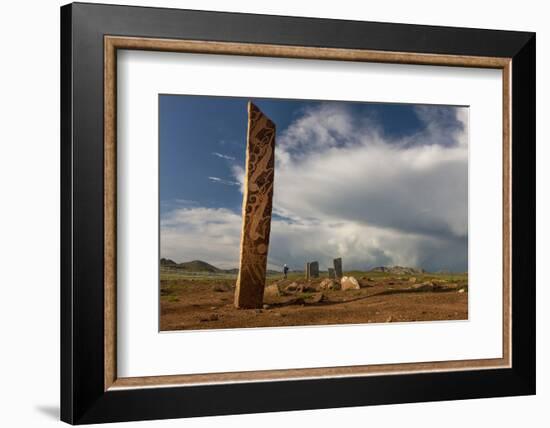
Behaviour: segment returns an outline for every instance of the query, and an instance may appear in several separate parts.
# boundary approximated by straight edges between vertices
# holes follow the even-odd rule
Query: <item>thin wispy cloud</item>
[[[240,186],[240,183],[236,181],[234,181],[228,180],[213,176],[209,176],[208,179],[213,182],[225,185],[234,186]]]
[[[222,159],[234,161],[235,159],[235,157],[228,155],[217,152],[213,152],[212,154],[217,157]]]

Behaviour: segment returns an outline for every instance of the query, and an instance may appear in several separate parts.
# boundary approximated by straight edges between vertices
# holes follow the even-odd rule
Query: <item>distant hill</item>
[[[170,259],[161,258],[160,263],[161,266],[181,271],[190,272],[206,272],[213,273],[224,272],[223,270],[216,267],[206,262],[199,260],[195,260],[181,263],[177,263]]]
[[[180,263],[177,265],[177,269],[192,272],[208,272],[212,273],[221,272],[222,270],[206,262],[199,260],[194,260],[189,262]]]
[[[371,269],[372,272],[381,272],[388,273],[396,275],[405,275],[420,274],[425,273],[424,269],[410,267],[396,266],[382,266]]]
[[[177,263],[170,259],[165,258],[161,258],[160,263],[161,267],[165,267],[174,270],[185,272],[206,272],[211,273],[234,274],[238,274],[239,270],[238,268],[222,269],[215,266],[204,261],[200,260],[195,260],[187,262]],[[282,272],[271,270],[267,270],[265,275],[276,275]]]

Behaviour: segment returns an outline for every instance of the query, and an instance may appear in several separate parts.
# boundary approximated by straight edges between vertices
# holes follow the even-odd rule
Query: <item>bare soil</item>
[[[451,277],[445,276],[415,277],[394,277],[382,275],[356,277],[362,288],[355,290],[320,290],[321,278],[308,282],[298,277],[289,279],[269,278],[266,285],[275,284],[281,292],[279,296],[265,295],[263,309],[236,309],[233,305],[235,278],[202,276],[184,277],[161,274],[160,325],[162,331],[183,330],[293,326],[397,322],[456,320],[468,320],[468,308],[467,275]],[[419,291],[417,286],[425,283],[435,285],[434,291]],[[297,291],[285,292],[286,287],[294,282],[299,286]]]

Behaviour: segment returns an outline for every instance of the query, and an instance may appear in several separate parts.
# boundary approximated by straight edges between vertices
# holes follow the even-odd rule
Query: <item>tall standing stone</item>
[[[305,266],[305,272],[306,280],[309,281],[310,279],[310,273],[311,275],[310,268],[310,264],[308,261]]]
[[[240,254],[240,265],[235,294],[235,306],[239,308],[262,308],[266,273],[271,221],[274,175],[275,124],[252,103],[248,102],[248,126],[246,156],[246,168],[244,180],[243,205],[243,215]]]
[[[342,264],[342,260],[341,258],[337,258],[333,260],[335,275],[337,279],[338,279],[342,278],[343,274]]]
[[[328,277],[331,279],[335,279],[335,272],[333,268],[328,268]]]

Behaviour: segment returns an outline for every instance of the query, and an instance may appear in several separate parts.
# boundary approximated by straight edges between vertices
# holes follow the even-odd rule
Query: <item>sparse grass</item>
[[[308,299],[314,295],[316,293],[310,292],[303,292],[298,294],[298,297],[305,299]]]
[[[160,272],[160,276],[161,280],[170,281],[179,280],[179,279],[204,281],[205,280],[236,279],[237,275],[236,274],[220,273],[196,272],[186,272],[184,271],[180,272],[161,268]]]
[[[379,280],[392,281],[407,281],[412,277],[416,278],[416,283],[433,280],[439,280],[458,283],[467,283],[468,277],[467,273],[428,273],[408,275],[397,275],[386,272],[358,271],[344,271],[344,276],[353,276],[358,279],[363,278],[367,278],[375,281]],[[161,289],[166,287],[169,289],[177,285],[178,280],[193,281],[236,281],[237,274],[197,272],[178,272],[161,268],[160,274],[161,282]],[[297,281],[305,279],[305,272],[289,272],[287,276],[287,281]],[[281,272],[280,274],[269,274],[266,279],[267,285],[285,278]],[[328,272],[320,272],[319,279],[328,278]]]

